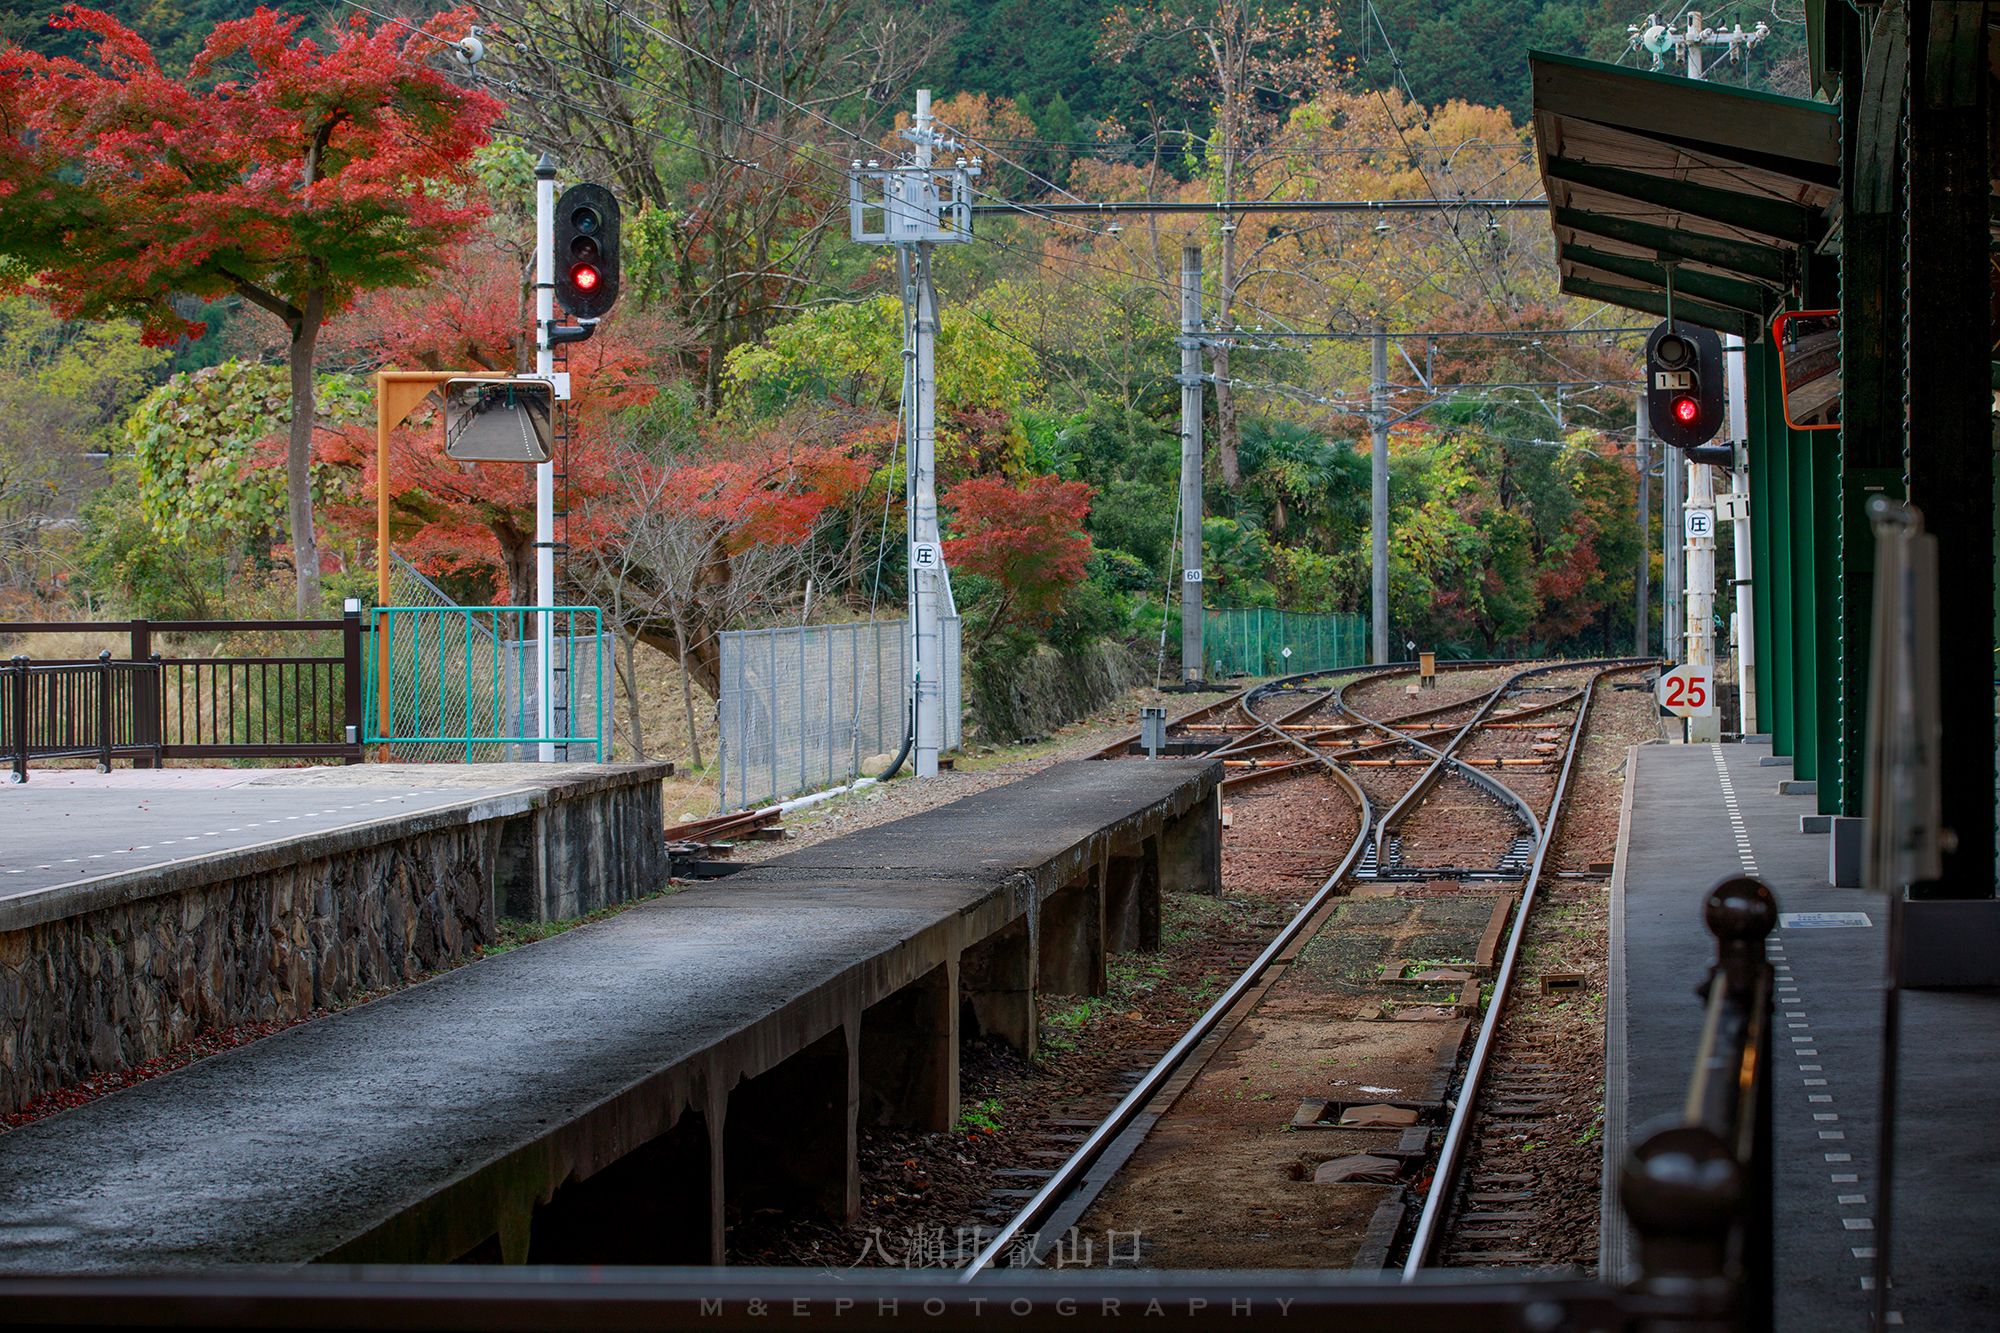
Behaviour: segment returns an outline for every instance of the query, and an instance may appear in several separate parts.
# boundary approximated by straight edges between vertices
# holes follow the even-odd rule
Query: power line
[[[1433,198],[1409,200],[1251,200],[1194,202],[1137,201],[1057,203],[1004,203],[970,206],[974,216],[1014,213],[1065,215],[1178,214],[1223,215],[1262,213],[1354,213],[1547,210],[1548,199],[1466,199],[1450,200]]]

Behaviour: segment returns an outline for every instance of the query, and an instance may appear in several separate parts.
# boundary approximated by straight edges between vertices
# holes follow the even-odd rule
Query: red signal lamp
[[[1696,421],[1700,413],[1699,403],[1692,397],[1683,396],[1675,399],[1672,406],[1673,413],[1681,424],[1692,426]]]
[[[596,267],[586,263],[579,263],[571,267],[569,274],[571,282],[579,291],[586,292],[594,290],[600,283],[600,275]]]

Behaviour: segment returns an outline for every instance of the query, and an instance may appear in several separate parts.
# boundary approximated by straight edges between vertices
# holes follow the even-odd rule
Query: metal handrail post
[[[114,678],[110,651],[104,648],[98,655],[100,754],[97,770],[104,775],[111,771],[112,753],[114,746],[114,715],[113,700]]]
[[[351,765],[362,761],[360,746],[365,737],[365,715],[363,705],[363,669],[361,612],[359,599],[348,599],[344,604],[342,632],[343,678],[343,738],[348,745],[355,747],[355,753],[346,757],[343,763]]]
[[[29,718],[28,697],[29,679],[28,658],[22,654],[12,657],[11,670],[13,678],[13,720],[14,745],[13,782],[24,783],[28,782],[28,722]]]
[[[145,689],[148,682],[147,674],[135,668],[133,709],[134,721],[133,743],[136,748],[160,744],[163,717],[159,710],[163,708],[163,701],[155,696],[158,692]],[[129,623],[130,659],[135,665],[153,659],[151,640],[151,622],[144,618],[136,618]],[[158,760],[136,757],[134,767],[158,766]]]

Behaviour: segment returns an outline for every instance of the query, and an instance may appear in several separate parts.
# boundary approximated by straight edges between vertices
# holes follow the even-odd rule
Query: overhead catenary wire
[[[1466,210],[1546,209],[1547,200],[1459,199],[1337,201],[1259,200],[1178,203],[1163,201],[1110,202],[1094,203],[1082,199],[1002,153],[995,155],[1039,183],[1069,195],[1071,204],[1029,203],[1009,201],[972,205],[976,215],[1001,213],[1030,216],[1056,223],[1066,214],[1146,213],[1228,215],[1239,213],[1355,212],[1360,213],[1395,211],[1445,212]],[[874,145],[864,136],[779,93],[629,13],[608,0],[604,7],[657,37],[702,59],[753,87],[874,150]],[[654,81],[646,80],[663,102],[705,115],[713,115],[771,143],[810,157],[827,152],[823,146],[778,135],[696,105]],[[799,178],[641,126],[629,125],[633,133],[796,186]],[[1431,341],[1456,336],[1539,338],[1572,332],[1567,330],[1506,330],[1502,331],[1412,331],[1398,338],[1423,338]],[[1251,336],[1276,338],[1357,340],[1370,334],[1259,328],[1246,336],[1240,328],[1221,333],[1221,337]],[[1610,382],[1579,378],[1575,380],[1435,386],[1433,392],[1446,393],[1475,388],[1593,387]],[[355,0],[345,0],[351,7],[449,46],[453,43]],[[626,86],[598,72],[579,68],[543,53],[542,57],[560,68],[619,87]],[[541,89],[541,94],[571,109],[588,113],[594,109],[559,93]],[[1058,273],[1047,257],[1010,244],[1009,249],[1028,254],[1039,265]],[[1273,392],[1310,393],[1293,386],[1254,386],[1246,382],[1244,387],[1266,387]],[[1247,310],[1264,311],[1261,304],[1239,292],[1238,299]],[[1127,280],[1139,276],[1107,265],[1093,265]],[[552,39],[580,56],[586,53],[557,34]],[[822,158],[816,164],[835,172],[841,170],[841,163]],[[778,275],[799,285],[818,285],[796,275]],[[1341,400],[1310,395],[1327,405],[1342,406]],[[1407,149],[1408,143],[1392,113],[1391,122]],[[1405,76],[1405,90],[1413,104],[1418,104]],[[968,140],[982,149],[987,143],[968,135]],[[1273,312],[1263,311],[1270,319],[1280,318]],[[1018,341],[1033,349],[1033,344],[1017,337]],[[979,190],[980,194],[993,199],[991,192]],[[1433,150],[1443,153],[1433,139]],[[1143,279],[1150,287],[1161,284]],[[1241,345],[1243,350],[1255,350],[1253,346]]]

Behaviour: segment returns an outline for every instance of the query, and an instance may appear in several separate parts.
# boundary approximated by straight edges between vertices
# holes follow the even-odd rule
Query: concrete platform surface
[[[980,903],[1033,893],[1032,883],[1082,859],[1125,814],[1188,791],[1212,792],[1219,766],[1210,761],[1076,764],[654,900],[614,917],[431,979],[372,1003],[294,1028],[0,1136],[0,1271],[188,1270],[243,1264],[302,1264],[333,1252],[477,1177],[503,1192],[518,1177],[529,1198],[567,1178],[562,1166],[544,1186],[539,1162],[629,1131],[638,1098],[660,1103],[699,1057],[723,1089],[762,1072],[742,1034],[783,1028],[808,1043],[835,987],[851,987],[845,1003],[867,1004],[906,982],[895,962],[920,935],[952,932]],[[775,1062],[796,1049],[771,1035],[757,1048]]]
[[[1777,792],[1764,744],[1635,746],[1613,890],[1613,971],[1607,1047],[1607,1165],[1616,1164],[1650,1118],[1679,1113],[1704,1014],[1694,989],[1715,956],[1700,910],[1707,890],[1728,874],[1755,873],[1773,887],[1783,915],[1767,946],[1778,973],[1774,1058],[1776,1328],[1785,1333],[1867,1328],[1876,1237],[1880,1064],[1888,912],[1882,895],[1833,887],[1828,878],[1828,834],[1799,831],[1811,799]],[[2000,1230],[2000,1194],[1993,1189],[2000,1117],[1990,1090],[2000,1065],[2000,992],[1904,991],[1894,1221],[1895,1309],[1904,1327],[1955,1330],[2000,1328],[1990,1237]],[[1633,1273],[1629,1234],[1615,1217],[1606,1224],[1605,1275],[1624,1279]]]
[[[512,792],[539,792],[619,768],[586,764],[488,764],[460,766],[392,764],[303,769],[93,770],[33,770],[30,782],[0,788],[0,900],[76,885],[101,877],[162,870],[212,856],[478,801]]]

